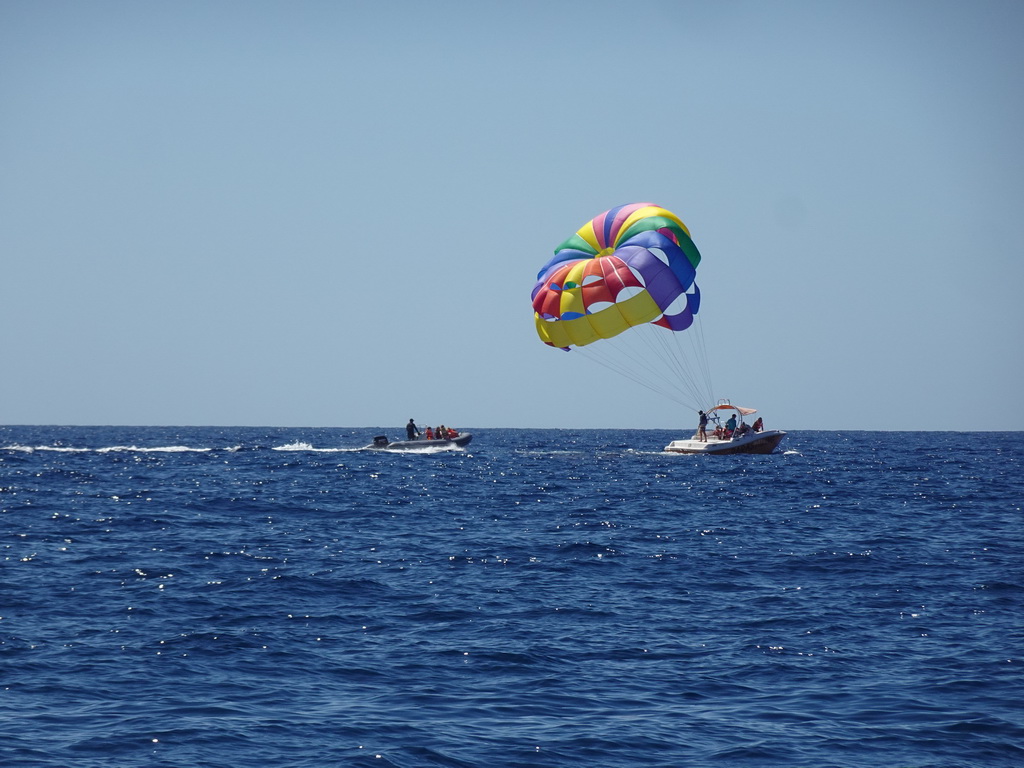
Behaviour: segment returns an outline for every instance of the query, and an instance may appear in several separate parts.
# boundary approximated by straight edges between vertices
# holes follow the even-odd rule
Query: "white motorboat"
[[[752,426],[744,423],[744,417],[756,413],[756,409],[745,408],[723,401],[707,411],[710,421],[718,422],[722,411],[733,411],[738,420],[732,433],[720,426],[706,430],[706,439],[700,439],[699,432],[688,439],[674,440],[667,445],[664,450],[670,452],[689,454],[771,454],[781,442],[787,432],[776,430],[764,430],[761,426],[759,418]]]

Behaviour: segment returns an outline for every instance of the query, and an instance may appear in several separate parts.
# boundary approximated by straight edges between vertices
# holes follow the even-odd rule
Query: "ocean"
[[[34,767],[273,767],[682,766],[993,768],[1024,765],[1024,450],[1020,433],[792,431],[773,456],[682,456],[661,451],[679,431],[478,429],[466,450],[407,452],[359,451],[378,433],[400,438],[402,427],[353,429],[65,427],[0,427],[0,766]]]

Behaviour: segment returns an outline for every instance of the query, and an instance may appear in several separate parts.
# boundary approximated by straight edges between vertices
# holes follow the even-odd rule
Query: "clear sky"
[[[553,249],[593,216],[618,204],[650,200],[679,214],[701,250],[702,321],[716,396],[761,409],[768,427],[788,429],[1024,429],[1024,264],[1024,2],[840,2],[502,2],[124,1],[0,0],[0,350],[0,424],[399,426],[409,418],[464,427],[693,428],[695,415],[576,354],[544,347],[535,335],[529,292]]]

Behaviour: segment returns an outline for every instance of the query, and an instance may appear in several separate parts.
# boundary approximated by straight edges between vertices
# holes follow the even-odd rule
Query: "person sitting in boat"
[[[415,440],[420,433],[412,418],[411,417],[406,427],[408,440]]]
[[[731,438],[736,428],[736,415],[732,414],[726,423],[725,428],[725,434],[726,438]]]
[[[428,427],[426,429],[426,440],[433,440],[434,436],[432,428]]]
[[[458,431],[453,428],[449,428],[447,434],[449,439],[455,439],[458,435]]]
[[[435,434],[437,439],[442,440],[447,439],[447,430],[443,424],[436,429]]]
[[[753,423],[753,429],[755,432],[759,432],[763,431],[763,421],[761,417],[757,417],[759,418]]]
[[[717,424],[713,435],[719,440],[724,439],[724,431],[721,425]]]

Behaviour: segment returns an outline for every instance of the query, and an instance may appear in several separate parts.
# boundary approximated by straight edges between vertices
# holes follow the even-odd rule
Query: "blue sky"
[[[650,2],[640,5],[600,2],[0,2],[0,250],[2,261],[0,424],[399,426],[409,418],[466,427],[693,428],[694,414],[577,355],[550,349],[536,339],[529,296],[537,273],[556,246],[597,213],[626,202],[651,201],[678,213],[700,248],[701,325],[717,396],[760,409],[769,427],[796,429],[1024,429],[1017,398],[1024,389],[1024,318],[1021,216],[1024,211],[1024,5],[1017,2]]]

